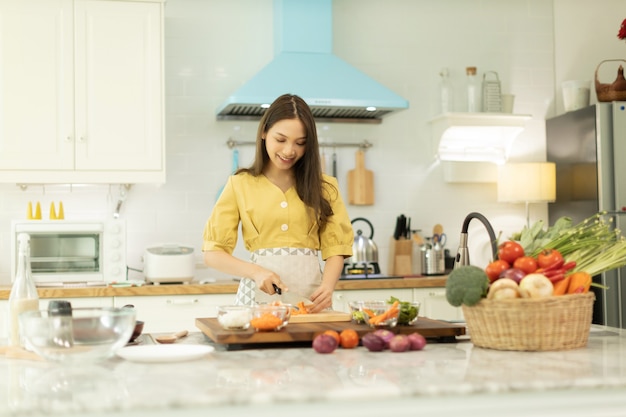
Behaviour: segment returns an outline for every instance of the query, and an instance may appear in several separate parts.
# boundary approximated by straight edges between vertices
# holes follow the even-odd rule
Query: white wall
[[[480,77],[485,70],[498,71],[504,92],[516,94],[515,112],[533,115],[525,132],[515,141],[512,160],[543,160],[545,156],[544,118],[555,114],[555,78],[589,76],[589,68],[599,60],[582,54],[572,46],[558,50],[555,66],[553,1],[537,0],[334,0],[334,53],[410,100],[410,109],[391,116],[380,125],[319,124],[321,141],[356,142],[367,140],[375,145],[366,153],[366,166],[375,172],[375,206],[348,206],[350,217],[365,217],[373,222],[382,265],[386,268],[388,247],[396,216],[403,214],[412,217],[412,225],[428,234],[436,223],[443,224],[448,235],[448,247],[455,253],[462,221],[470,211],[479,211],[491,219],[495,229],[505,236],[525,225],[524,205],[497,204],[495,183],[445,184],[441,167],[435,161],[428,121],[438,113],[437,86],[440,68],[450,68],[457,110],[461,110],[465,66],[477,65]],[[141,253],[148,244],[178,242],[195,245],[200,263],[201,231],[219,190],[231,170],[231,151],[225,144],[230,136],[238,140],[254,140],[256,122],[216,122],[215,110],[228,95],[272,59],[272,0],[168,0],[166,6],[166,80],[167,182],[164,186],[136,185],[131,189],[121,214],[128,222],[129,246],[128,265],[141,268]],[[41,201],[46,212],[51,201],[64,200],[66,219],[112,215],[118,188],[98,187],[87,191],[35,186],[23,191],[11,184],[0,186],[0,284],[10,283],[9,236],[11,218],[24,218],[28,201]],[[568,32],[575,31],[582,38],[596,38],[597,26],[608,26],[611,37],[595,43],[599,49],[618,42],[615,38],[621,18],[607,10],[619,10],[616,0],[554,0],[558,27],[574,14],[584,20],[587,10],[606,10],[592,25],[585,21],[565,26]],[[481,226],[472,224],[469,241],[473,261],[485,263],[489,256],[488,239]],[[345,195],[347,171],[354,167],[354,148],[338,148],[339,182]],[[546,204],[531,206],[531,220],[546,218]],[[240,159],[246,166],[252,158],[253,147],[240,147]],[[586,68],[581,75],[563,70],[559,62],[569,62],[571,68]],[[573,13],[569,13],[569,3],[577,3]],[[566,43],[575,44],[569,34]],[[213,271],[203,271],[202,275],[213,275]]]

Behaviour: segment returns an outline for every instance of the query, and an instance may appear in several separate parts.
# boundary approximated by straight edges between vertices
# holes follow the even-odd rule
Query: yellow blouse
[[[347,257],[352,256],[353,232],[350,220],[340,194],[336,178],[324,174],[324,179],[332,184],[337,191],[326,185],[325,190],[330,201],[334,215],[330,217],[324,232],[320,235],[317,221],[312,222],[308,214],[309,210],[301,200],[293,186],[285,193],[263,175],[256,177],[246,173],[230,176],[205,226],[202,251],[221,250],[232,254],[237,242],[239,225],[241,221],[243,238],[246,249],[251,252],[259,249],[287,247],[298,248],[307,248],[321,250],[323,261],[331,256],[340,255]]]

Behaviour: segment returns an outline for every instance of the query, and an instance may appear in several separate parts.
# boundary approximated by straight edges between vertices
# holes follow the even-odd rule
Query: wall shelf
[[[531,119],[531,115],[519,115],[504,113],[446,113],[436,117],[431,120],[434,147],[440,161],[484,162],[503,163],[508,159],[510,149],[514,140],[524,129],[526,122]]]

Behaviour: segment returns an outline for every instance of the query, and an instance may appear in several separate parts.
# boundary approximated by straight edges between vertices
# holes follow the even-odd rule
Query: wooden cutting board
[[[374,185],[373,172],[365,168],[365,162],[364,151],[359,150],[356,152],[355,169],[349,171],[347,180],[348,188],[348,203],[354,205],[374,205]]]
[[[357,324],[351,321],[304,323],[291,323],[279,331],[275,332],[256,332],[252,329],[237,331],[223,330],[219,324],[216,318],[196,318],[196,325],[203,333],[216,343],[228,345],[267,344],[302,342],[310,342],[318,334],[326,330],[334,330],[340,332],[345,329],[354,329],[360,337],[374,330],[365,324]],[[399,325],[389,330],[397,334],[410,334],[414,332],[418,332],[427,338],[453,339],[466,333],[465,324],[456,324],[420,317],[415,324],[406,326]]]
[[[326,322],[332,322],[351,321],[351,314],[343,312],[335,311],[323,311],[323,312],[312,314],[306,314],[292,315],[290,318],[289,323],[303,323]]]

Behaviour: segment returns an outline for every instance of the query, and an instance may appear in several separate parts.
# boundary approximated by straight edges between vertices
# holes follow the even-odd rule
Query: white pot
[[[188,282],[194,279],[195,267],[194,249],[190,247],[173,244],[167,244],[165,245],[147,248],[144,254],[144,274],[147,281],[156,283],[169,282]]]

